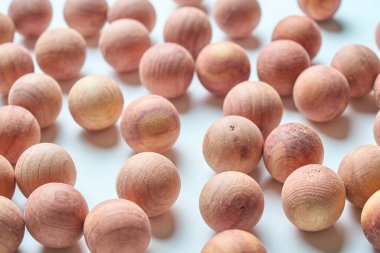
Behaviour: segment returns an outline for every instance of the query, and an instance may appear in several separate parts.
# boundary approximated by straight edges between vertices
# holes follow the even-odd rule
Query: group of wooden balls
[[[262,243],[248,231],[260,221],[264,208],[264,195],[258,183],[248,175],[262,158],[269,173],[275,180],[284,183],[281,196],[284,212],[292,224],[305,231],[320,231],[333,225],[343,212],[346,198],[354,205],[363,209],[361,222],[365,236],[376,248],[380,247],[380,146],[367,145],[356,148],[343,158],[337,173],[323,165],[324,150],[322,141],[314,130],[300,123],[279,125],[283,114],[282,96],[293,96],[296,107],[306,118],[318,122],[331,121],[343,113],[351,98],[364,97],[374,89],[376,104],[380,107],[380,61],[373,51],[362,45],[349,45],[337,52],[329,66],[311,65],[323,42],[317,21],[329,20],[339,8],[340,0],[298,0],[299,6],[307,16],[289,16],[280,21],[274,29],[271,43],[261,50],[257,59],[257,73],[260,81],[248,81],[251,71],[250,61],[244,49],[236,43],[225,41],[209,44],[212,36],[209,18],[199,7],[202,0],[175,0],[181,6],[171,14],[164,26],[164,43],[152,46],[150,34],[156,23],[155,9],[148,0],[117,0],[110,8],[106,0],[66,0],[63,12],[68,28],[46,30],[52,18],[52,8],[49,0],[12,0],[7,16],[0,14],[0,93],[8,96],[8,104],[0,109],[0,196],[0,253],[14,252],[23,240],[25,226],[38,242],[50,248],[64,248],[75,244],[83,234],[90,251],[96,253],[121,252],[144,252],[149,245],[151,229],[148,217],[158,216],[168,211],[179,195],[181,182],[177,169],[169,159],[160,154],[172,148],[180,133],[180,120],[177,110],[169,100],[185,95],[196,71],[202,86],[216,96],[225,96],[223,107],[224,116],[213,123],[204,136],[203,152],[206,162],[217,174],[206,183],[200,195],[199,208],[204,221],[218,233],[203,248],[202,253],[233,252],[266,252]],[[79,79],[70,90],[68,97],[69,110],[74,120],[87,131],[97,131],[112,127],[121,117],[120,130],[125,141],[136,153],[122,167],[116,180],[116,192],[120,199],[102,202],[90,211],[84,198],[74,187],[76,180],[76,167],[70,156],[63,148],[51,143],[40,143],[40,130],[54,124],[62,108],[62,91],[58,81],[73,79],[78,76],[86,58],[86,39],[100,33],[99,47],[106,62],[118,72],[139,71],[141,82],[152,95],[140,97],[124,107],[123,93],[117,83],[107,76],[91,75]],[[216,23],[232,40],[250,36],[260,20],[261,10],[257,0],[216,0],[213,12]],[[23,46],[12,43],[15,30],[27,38],[37,39],[34,49],[38,65],[45,74],[35,74],[31,54]],[[27,199],[23,215],[11,200],[16,184]],[[380,145],[380,113],[376,119],[374,131],[376,142]],[[380,48],[380,25],[376,32],[376,40]],[[110,24],[102,30],[107,20]]]

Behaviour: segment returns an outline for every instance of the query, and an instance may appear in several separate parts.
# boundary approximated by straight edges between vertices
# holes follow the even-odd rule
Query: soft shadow
[[[87,46],[87,47],[92,48],[98,48],[98,45],[100,36],[100,32],[97,33],[97,34],[91,37],[85,38]]]
[[[254,35],[250,35],[250,36],[245,38],[233,39],[229,38],[229,40],[235,43],[236,43],[242,47],[248,50],[254,50],[259,48],[261,44],[261,42],[258,37]]]
[[[309,121],[312,126],[316,129],[329,136],[330,137],[337,139],[344,139],[348,137],[350,130],[350,119],[343,115],[332,121],[323,123],[320,123]]]
[[[292,96],[287,96],[285,97],[281,97],[283,105],[284,108],[289,110],[290,111],[298,111],[296,107]]]
[[[117,73],[118,78],[124,83],[131,86],[136,86],[141,85],[141,81],[139,75],[139,71],[137,70],[134,71],[121,73]]]
[[[191,98],[189,93],[185,93],[185,94],[177,98],[169,100],[173,103],[177,110],[180,114],[187,113],[189,110],[191,106]]]
[[[58,133],[59,129],[59,124],[56,122],[51,125],[43,129],[41,129],[41,143],[53,143]]]
[[[74,253],[81,253],[83,252],[81,248],[78,243],[68,248],[60,249],[54,249],[45,247],[39,252],[44,253],[69,253],[67,252]]]
[[[117,145],[119,141],[119,132],[116,127],[115,125],[111,126],[111,127],[104,130],[98,131],[89,131],[83,130],[81,133],[81,139],[82,139],[98,147],[108,149],[106,148],[111,148]]]
[[[172,149],[164,153],[161,154],[163,155],[169,159],[173,164],[177,166],[178,162],[178,156],[176,151],[174,150],[176,149]]]
[[[205,104],[209,106],[220,108],[223,108],[224,97],[218,97],[211,94],[209,94],[204,101]]]
[[[362,209],[359,208],[349,203],[348,203],[351,216],[352,216],[357,223],[361,224],[361,215]]]
[[[326,21],[320,22],[318,23],[321,28],[322,29],[329,32],[342,32],[344,29],[344,27],[341,22],[337,20],[334,18],[333,18]]]
[[[62,92],[65,94],[68,94],[70,91],[72,87],[77,81],[83,77],[82,73],[81,75],[80,73],[78,76],[68,80],[62,80],[57,82],[59,83],[61,88],[62,88]]]
[[[258,165],[256,168],[251,171],[248,175],[251,177],[260,185],[262,177],[262,169],[263,169],[265,168],[260,168],[262,167]]]
[[[262,188],[264,192],[267,191],[273,192],[277,194],[279,196],[281,196],[281,192],[282,190],[283,184],[277,181],[271,177],[269,179],[265,181],[262,185]]]
[[[153,236],[158,239],[164,240],[169,238],[174,234],[176,227],[176,219],[174,214],[172,210],[170,210],[165,213],[159,216],[151,218],[149,218],[151,226],[152,232],[152,236]]]
[[[334,253],[341,252],[345,241],[345,236],[344,229],[338,225],[334,225],[334,226],[325,230],[317,232],[307,232],[299,230],[300,236],[310,245],[319,250],[323,252],[330,253]]]
[[[371,252],[376,253],[380,253],[380,248],[378,251],[377,249],[373,247],[373,251]]]
[[[34,50],[36,42],[38,38],[39,37],[22,37],[21,44],[27,48],[31,50]]]
[[[2,106],[4,106],[8,105],[8,95],[4,95],[0,96],[2,97]]]
[[[353,109],[358,112],[365,113],[377,113],[379,110],[376,105],[375,100],[373,95],[369,94],[367,96],[359,98],[351,99],[350,104]]]

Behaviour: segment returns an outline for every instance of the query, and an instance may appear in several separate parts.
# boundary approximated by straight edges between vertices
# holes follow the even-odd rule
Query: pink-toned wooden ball
[[[380,73],[376,78],[375,80],[373,89],[374,93],[374,97],[376,106],[380,109]]]
[[[26,226],[33,238],[46,247],[55,248],[66,248],[75,244],[83,236],[83,228],[84,222],[88,213],[88,207],[86,201],[79,191],[69,185],[60,183],[49,183],[41,186],[32,193],[27,200],[25,207],[24,214]]]
[[[216,175],[209,180],[203,188],[200,195],[199,206],[202,217],[208,226],[217,232],[219,232],[230,229],[234,229],[251,230],[253,226],[257,224],[261,217],[264,209],[264,198],[263,193],[260,187],[253,178],[243,173],[234,171],[228,171]]]
[[[117,200],[108,200],[99,204],[91,210],[85,221],[84,228],[84,234],[87,245],[91,252],[98,253],[132,252],[145,252],[149,244],[151,235],[151,229],[148,217],[138,205],[128,200],[121,199]]]
[[[180,45],[173,43],[162,43],[164,44],[159,44],[152,47],[146,51],[141,59],[139,67],[139,73],[142,84],[152,93],[168,98],[175,98],[185,94],[192,81],[194,74],[194,60],[188,51]]]
[[[14,195],[16,183],[15,178],[15,173],[13,168],[6,158],[0,155],[0,196],[3,196],[7,198],[12,199],[13,195]]]
[[[8,42],[12,42],[14,38],[15,28],[14,22],[13,21],[10,17],[0,13],[0,44]]]
[[[174,0],[178,5],[183,6],[193,6],[197,7],[201,6],[202,2],[202,0]]]
[[[36,57],[38,64],[42,71],[58,80],[67,80],[72,79],[79,75],[81,69],[85,62],[86,56],[86,43],[83,37],[76,30],[69,28],[57,28],[43,33],[36,42],[35,49]]]
[[[367,239],[376,249],[380,249],[380,189],[371,196],[365,204],[362,211],[361,216],[361,224],[363,232]]]
[[[47,75],[31,73],[32,74],[27,74],[19,78],[14,84],[10,90],[8,97],[8,104],[13,105],[17,105],[23,107],[32,113],[37,120],[41,128],[45,128],[55,123],[57,118],[60,113],[62,106],[62,91],[60,86],[54,79]]]
[[[8,14],[14,22],[18,32],[27,37],[38,37],[46,30],[50,23],[52,18],[52,8],[51,4],[49,0],[27,0],[29,1],[21,0],[12,0],[9,6]]]
[[[176,109],[172,103],[163,97],[156,95],[148,95],[139,98],[131,102],[126,108],[122,114],[121,119],[121,133],[126,143],[136,152],[142,152],[149,151],[162,153],[168,151],[175,143],[180,133],[180,121],[178,113]]]
[[[380,49],[380,23],[379,23],[376,28],[375,36],[375,40],[378,48]]]
[[[196,61],[196,71],[201,84],[210,92],[217,96],[224,96],[236,85],[241,82],[248,80],[251,68],[249,59],[244,49],[235,43],[224,41],[208,45],[200,53]]]
[[[290,40],[277,40],[272,42],[260,50],[257,60],[257,73],[260,80],[269,84],[278,92],[280,96],[292,96],[294,84],[297,78],[304,70],[310,66],[310,58],[306,50],[299,44]]]
[[[338,9],[341,3],[341,0],[298,0],[298,4],[302,11],[313,19],[317,21],[324,21],[329,19],[332,18]]]
[[[347,79],[340,72],[333,68],[320,65],[315,65],[304,71],[298,78],[295,84],[293,94],[295,105],[300,112],[303,115],[310,120],[317,122],[325,122],[333,120],[342,114],[347,107],[350,97],[350,88]]]
[[[379,144],[380,146],[380,112],[378,112],[375,118],[373,131],[374,135],[374,138],[378,146]]]

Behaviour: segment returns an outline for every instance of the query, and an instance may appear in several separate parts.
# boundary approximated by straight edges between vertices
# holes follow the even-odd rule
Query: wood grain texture
[[[371,196],[365,204],[362,211],[361,216],[361,224],[363,232],[367,239],[376,249],[380,249],[380,191],[377,191]]]
[[[13,195],[14,195],[16,183],[15,178],[15,173],[13,168],[6,158],[0,155],[0,196],[3,196],[9,199],[12,199]]]
[[[8,16],[1,13],[0,14],[0,44],[8,42],[12,42],[14,38],[15,28],[15,26],[13,20]]]
[[[341,0],[298,0],[298,4],[300,8],[305,14],[309,16],[313,19],[317,21],[324,21],[329,19],[332,18],[340,6],[341,2]]]

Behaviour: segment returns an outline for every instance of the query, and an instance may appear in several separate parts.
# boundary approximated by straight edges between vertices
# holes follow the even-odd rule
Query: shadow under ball
[[[117,200],[108,200],[101,203],[94,207],[88,215],[85,221],[84,228],[84,235],[86,243],[91,252],[96,253],[134,252],[133,253],[145,252],[149,244],[151,235],[151,226],[148,218],[142,209],[136,204],[128,200],[119,199]]]
[[[301,10],[307,15],[316,21],[324,21],[329,19],[332,18],[338,9],[341,3],[341,0],[298,0],[298,4]]]
[[[377,145],[380,145],[380,112],[378,112],[375,118],[373,131],[374,137],[375,140]]]
[[[178,5],[183,6],[201,6],[202,2],[202,0],[174,0]]]
[[[380,191],[377,191],[371,196],[365,204],[362,211],[361,216],[361,224],[363,232],[367,239],[376,249],[380,249]]]
[[[12,199],[13,195],[14,195],[16,183],[15,178],[15,173],[13,168],[6,158],[0,155],[0,196],[3,196],[9,199]],[[0,241],[0,246],[1,244],[1,239]],[[1,245],[0,248],[1,250]]]
[[[0,13],[0,44],[8,42],[12,42],[14,38],[15,28],[15,26],[13,21],[10,17]]]

